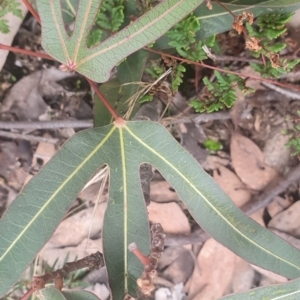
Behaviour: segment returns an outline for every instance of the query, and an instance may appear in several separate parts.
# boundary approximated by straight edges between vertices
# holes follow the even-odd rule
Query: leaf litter
[[[291,164],[289,157],[285,154],[285,165],[279,158],[283,155],[277,154],[277,159],[270,159],[270,153],[275,152],[275,147],[282,149],[284,142],[277,144],[279,138],[269,139],[263,139],[271,133],[264,132],[264,128],[273,128],[278,129],[271,120],[267,126],[262,122],[272,116],[269,109],[268,104],[263,105],[265,115],[259,115],[257,107],[248,103],[243,108],[241,113],[247,112],[251,117],[249,127],[243,129],[243,122],[235,122],[237,126],[241,125],[238,132],[229,130],[228,122],[210,122],[202,126],[201,131],[207,136],[212,135],[220,140],[220,128],[226,132],[229,140],[223,140],[232,161],[222,157],[220,152],[208,154],[206,150],[200,148],[197,142],[184,144],[189,151],[195,155],[199,155],[199,159],[204,165],[209,161],[209,169],[213,171],[213,177],[238,206],[242,206],[258,193],[264,190],[267,185],[285,172],[286,165]],[[260,284],[266,284],[268,278],[274,283],[284,279],[265,273],[260,269],[253,267],[210,238],[203,244],[199,243],[188,247],[169,247],[164,251],[169,260],[164,262],[164,253],[159,266],[159,275],[168,281],[174,289],[179,282],[185,284],[185,291],[190,299],[215,299],[231,292],[244,291],[252,287],[258,277],[258,271],[263,277]],[[93,228],[91,240],[87,241],[86,234],[88,230],[93,208],[87,207],[64,220],[53,237],[43,250],[45,256],[50,255],[49,264],[53,263],[57,256],[64,257],[71,254],[70,259],[84,256],[90,248],[101,248],[101,225],[106,204],[104,195],[94,220],[97,224],[97,228]],[[151,203],[149,210],[150,219],[161,222],[166,232],[181,234],[188,234],[193,231],[195,226],[177,203],[181,201],[164,180],[152,182]],[[297,230],[299,198],[291,196],[287,190],[287,194],[276,198],[268,208],[271,220],[267,221],[262,218],[263,212],[259,213],[258,218],[259,222],[271,228],[279,230],[293,236],[298,243],[300,234]],[[39,89],[35,86],[35,91],[21,92],[15,88],[17,96],[30,95],[36,101],[32,105],[40,108],[38,115],[32,115],[28,107],[22,107],[22,100],[5,100],[4,105],[6,112],[13,107],[21,120],[37,119],[47,111],[47,106],[39,94],[36,98],[33,94]],[[31,147],[35,150],[33,167],[37,169],[40,158],[44,164],[54,154],[53,145],[38,144]],[[9,180],[9,188],[20,189],[25,178],[16,176],[13,183]],[[5,169],[3,175],[5,179],[9,178],[8,171],[16,161],[1,156],[1,162],[7,161],[8,165]],[[93,189],[88,196],[87,202],[91,200],[92,196],[96,197],[97,189]],[[15,99],[12,88],[6,98]],[[58,78],[51,74],[49,80],[55,82]],[[74,114],[76,105],[70,108],[69,112]],[[29,80],[24,86],[31,86]],[[5,146],[5,142],[1,140],[1,145]],[[274,202],[279,204],[274,209]],[[189,134],[186,128],[184,134]],[[169,203],[154,203],[156,202],[171,202]],[[15,154],[16,149],[10,153]],[[77,205],[83,200],[79,199]]]

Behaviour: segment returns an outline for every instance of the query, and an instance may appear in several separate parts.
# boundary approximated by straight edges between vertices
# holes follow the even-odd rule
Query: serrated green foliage
[[[95,28],[91,30],[90,34],[87,39],[87,47],[91,47],[97,44],[101,39],[103,31],[102,30],[98,28]]]
[[[259,42],[259,44],[262,48],[257,51],[251,51],[252,57],[258,58],[263,55],[271,60],[273,56],[285,49],[286,45],[285,43],[277,40],[277,39],[288,30],[286,25],[293,15],[293,13],[287,13],[283,14],[275,13],[259,16],[253,26],[246,22],[246,26],[249,36],[257,38]],[[256,71],[260,72],[263,77],[274,77],[278,78],[281,75],[286,73],[290,71],[299,61],[297,60],[285,61],[280,58],[278,63],[272,64],[271,61],[268,61],[265,66],[260,65],[256,64],[252,64],[252,66]]]
[[[22,12],[20,8],[20,3],[19,3],[15,0],[10,0],[6,1],[0,1],[0,32],[4,33],[5,34],[10,32],[8,24],[8,21],[5,19],[4,18],[7,13],[11,13],[16,16],[20,18],[22,18]]]
[[[198,62],[204,60],[208,58],[204,50],[203,51],[203,46],[212,47],[215,41],[215,36],[213,36],[204,41],[198,40],[196,39],[196,35],[200,28],[200,24],[198,19],[194,15],[190,15],[172,28],[166,35],[170,39],[169,44],[170,46],[175,48],[179,55],[184,58]]]
[[[295,155],[299,156],[300,155],[300,110],[298,110],[297,113],[299,117],[299,118],[295,119],[294,121],[295,125],[290,134],[291,139],[290,140],[286,145],[288,148],[292,149],[292,155],[297,156]]]
[[[250,63],[251,67],[256,71],[260,73],[264,78],[268,78],[273,77],[278,78],[283,74],[285,74],[291,71],[300,61],[300,59],[290,60],[288,60],[280,59],[280,66],[276,68],[273,67],[270,61],[267,62],[266,65],[258,64],[254,63]]]
[[[1,21],[0,19],[0,32],[4,33],[5,34],[9,33],[10,32],[8,24],[8,21],[6,19],[2,19]]]
[[[101,5],[100,11],[99,12],[96,18],[96,25],[103,29],[111,32],[115,32],[119,29],[122,24],[124,20],[124,8],[123,4],[124,0],[104,0]]]
[[[181,64],[176,64],[176,66],[174,66],[172,71],[171,74],[172,79],[171,82],[171,88],[173,92],[177,92],[179,87],[183,81],[182,79],[183,77],[183,73],[187,72],[186,71],[186,68]]]
[[[177,92],[180,85],[183,81],[182,79],[183,77],[183,73],[186,72],[186,68],[181,64],[174,60],[170,60],[167,64],[161,61],[162,60],[156,61],[158,60],[154,61],[150,61],[150,67],[146,68],[146,73],[147,73],[155,80],[162,76],[168,68],[172,68],[172,70],[170,74],[171,79],[170,81],[171,85],[171,89],[173,92]],[[144,102],[151,101],[150,97],[144,98],[144,97],[140,100]]]
[[[154,80],[158,79],[165,71],[163,64],[155,60],[152,60],[149,67],[145,69],[145,72],[151,76]]]
[[[154,97],[154,95],[148,94],[144,95],[143,95],[139,101],[141,104],[144,103],[152,101]]]
[[[96,17],[95,23],[88,37],[87,42],[87,47],[91,47],[95,45],[100,42],[102,37],[105,38],[119,30],[124,21],[124,0],[104,0],[101,5],[98,13]],[[104,36],[104,30],[106,34]]]
[[[236,75],[228,74],[222,74],[215,70],[216,82],[210,82],[207,77],[203,78],[203,82],[206,86],[207,92],[201,99],[195,99],[190,101],[189,105],[194,108],[196,112],[211,112],[218,111],[226,107],[229,108],[233,105],[236,99],[236,92],[233,86],[238,86],[242,91],[246,92],[247,88],[245,87],[244,80]]]

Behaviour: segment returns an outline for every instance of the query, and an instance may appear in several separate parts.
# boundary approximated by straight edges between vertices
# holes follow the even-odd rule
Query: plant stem
[[[122,119],[113,108],[102,93],[99,89],[95,82],[94,82],[88,78],[85,79],[90,83],[91,86],[94,90],[97,95],[108,110],[111,114],[115,120],[120,119]]]
[[[52,57],[45,53],[38,52],[34,52],[29,50],[26,50],[10,46],[5,45],[0,43],[0,49],[7,50],[11,51],[15,53],[19,53],[32,56],[38,57],[50,60],[55,60]]]
[[[263,82],[268,82],[278,86],[289,88],[300,91],[300,88],[290,84],[283,83],[269,79],[263,78],[261,77],[247,76],[240,73],[228,70],[224,70],[224,69],[208,65],[202,62],[194,62],[194,61],[182,58],[169,54],[164,53],[160,51],[145,47],[144,49],[150,52],[151,52],[175,59],[186,63],[204,67],[209,69],[216,70],[223,73],[231,74],[236,75],[243,78],[247,78]]]
[[[214,2],[215,2],[221,6],[223,9],[224,7],[224,11],[225,9],[232,17],[236,18],[237,16],[229,9],[223,4],[217,0],[214,0]]]
[[[98,251],[77,261],[73,262],[66,263],[62,268],[52,272],[46,274],[41,276],[35,276],[31,284],[31,287],[27,293],[21,297],[21,300],[27,300],[32,293],[45,287],[45,284],[52,280],[55,280],[55,286],[60,289],[62,288],[63,280],[69,273],[83,268],[89,268],[90,270],[97,269],[104,266],[104,262],[103,255]]]
[[[30,3],[29,4],[28,0],[22,0],[24,4],[34,17],[40,25],[41,23],[41,22],[40,18],[38,14],[34,9]]]

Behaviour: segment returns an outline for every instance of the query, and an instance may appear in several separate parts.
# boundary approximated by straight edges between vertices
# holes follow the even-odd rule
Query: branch
[[[244,75],[240,73],[228,70],[223,69],[221,68],[208,65],[202,62],[194,62],[194,61],[182,58],[172,55],[156,50],[150,48],[144,47],[144,49],[150,52],[154,53],[175,59],[189,64],[193,64],[193,65],[205,67],[209,69],[216,70],[223,73],[231,74],[236,75],[240,77],[245,78],[256,80],[262,82],[266,82],[271,83],[275,85],[293,89],[300,91],[300,87],[297,87],[293,85],[283,83],[269,79],[264,78],[260,77],[250,76]]]
[[[264,208],[271,203],[275,196],[276,196],[284,191],[291,184],[296,181],[300,181],[300,163],[299,165],[290,171],[285,178],[277,179],[273,180],[266,188],[264,192],[252,201],[248,203],[241,208],[247,215],[250,215],[258,210],[262,208]]]
[[[29,122],[24,121],[18,122],[19,121],[9,122],[0,121],[0,129],[21,129],[25,130],[30,129],[30,130],[49,129],[70,128],[88,128],[93,127],[93,120],[56,120],[52,121],[27,121]]]
[[[59,139],[53,138],[41,137],[30,135],[15,133],[4,131],[0,131],[0,137],[4,137],[12,139],[18,139],[30,141],[37,142],[42,142],[51,143],[55,144],[58,143]]]
[[[25,5],[27,8],[31,13],[35,19],[36,19],[39,24],[41,24],[41,22],[40,18],[38,14],[34,9],[30,3],[29,4],[28,0],[22,0]]]
[[[86,77],[86,80],[90,83],[91,87],[92,87],[99,98],[111,114],[115,120],[122,119],[117,113],[99,89],[95,82]]]
[[[71,272],[84,268],[89,268],[90,270],[97,269],[104,266],[104,261],[103,256],[99,251],[95,253],[85,257],[77,261],[73,262],[66,263],[62,268],[52,272],[46,274],[41,276],[34,276],[33,282],[31,284],[31,289],[19,300],[27,300],[32,293],[45,287],[45,284],[52,280],[55,280],[55,287],[61,290],[63,286],[63,279]]]
[[[36,52],[28,50],[26,50],[10,46],[5,45],[0,43],[0,49],[5,50],[7,50],[11,51],[15,53],[19,53],[32,56],[38,57],[50,60],[54,60],[55,59],[45,53],[40,52]]]

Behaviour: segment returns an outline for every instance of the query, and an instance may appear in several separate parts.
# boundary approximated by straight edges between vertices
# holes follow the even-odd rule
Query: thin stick
[[[31,284],[31,289],[19,300],[27,300],[32,293],[45,287],[45,284],[52,280],[55,280],[55,286],[60,289],[62,288],[63,280],[69,273],[83,268],[89,268],[90,270],[97,269],[104,266],[104,262],[103,255],[98,251],[77,261],[73,262],[66,263],[62,268],[52,272],[46,274],[41,276],[35,276]]]
[[[273,84],[266,82],[262,82],[261,84],[266,87],[279,93],[291,99],[296,100],[300,100],[300,94],[297,92],[290,91],[279,87]]]
[[[289,173],[285,178],[275,180],[270,183],[262,194],[255,199],[249,203],[243,206],[242,209],[247,215],[250,215],[258,210],[262,208],[264,208],[268,205],[273,201],[274,197],[281,193],[291,184],[296,181],[300,181],[300,164],[291,171]]]
[[[22,134],[15,133],[4,131],[0,131],[0,137],[4,137],[12,139],[20,139],[35,142],[43,142],[55,144],[59,142],[59,139],[42,137],[35,136]]]
[[[52,121],[31,121],[25,122],[27,121],[16,122],[18,121],[10,122],[6,122],[0,121],[0,129],[31,129],[35,130],[44,129],[48,129],[69,128],[88,128],[93,127],[93,120],[56,120]]]
[[[280,86],[293,89],[300,91],[300,87],[297,87],[293,85],[287,84],[272,80],[264,78],[244,75],[240,73],[212,66],[206,64],[202,62],[194,62],[194,61],[182,58],[172,55],[164,53],[160,51],[145,47],[143,49],[147,50],[147,51],[166,56],[175,59],[188,63],[188,64],[192,64],[208,68],[209,69],[220,71],[220,72],[225,73],[236,75],[243,78],[247,78],[263,82],[267,82]]]
[[[264,62],[260,60],[256,59],[249,58],[243,57],[226,56],[222,56],[214,55],[214,60],[217,61],[233,61],[242,62],[246,62],[250,63],[251,62],[253,63],[264,64]]]
[[[41,23],[41,22],[40,18],[38,14],[34,9],[30,3],[29,4],[28,0],[23,0],[23,2],[27,8],[31,13],[40,25]]]
[[[113,108],[107,100],[99,89],[95,82],[94,82],[88,78],[86,78],[88,82],[89,82],[91,86],[94,90],[97,95],[108,110],[111,114],[115,120],[120,119],[122,119]]]
[[[0,49],[4,50],[8,50],[13,52],[15,53],[19,53],[32,56],[38,57],[50,60],[54,60],[55,59],[45,53],[39,52],[35,52],[28,50],[26,50],[10,46],[5,45],[0,43]]]

